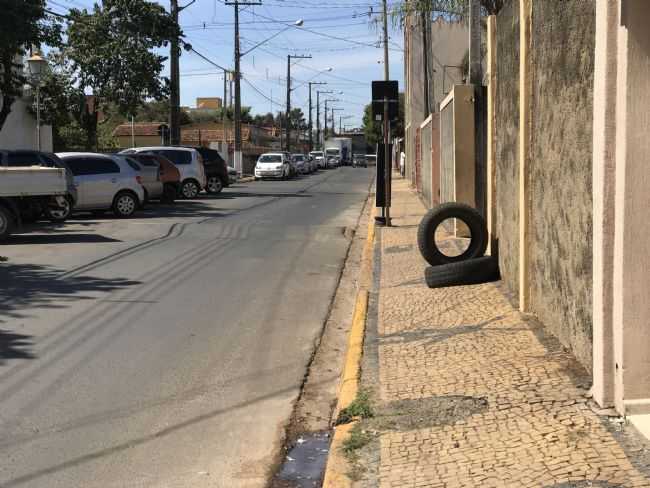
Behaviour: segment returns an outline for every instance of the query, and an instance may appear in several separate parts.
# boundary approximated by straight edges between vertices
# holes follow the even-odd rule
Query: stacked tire
[[[431,265],[425,269],[425,278],[427,285],[431,288],[477,284],[492,281],[499,279],[498,260],[496,256],[485,256],[488,242],[488,233],[485,221],[478,211],[467,205],[453,202],[440,205],[430,210],[423,218],[419,226],[417,239],[420,251],[425,260]],[[468,228],[470,232],[470,241],[467,249],[459,255],[451,256],[444,254],[437,245],[435,238],[436,231],[441,224],[448,219],[457,219],[463,222]]]

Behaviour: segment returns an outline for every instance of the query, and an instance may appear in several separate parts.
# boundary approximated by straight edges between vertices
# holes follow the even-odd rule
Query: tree
[[[60,40],[60,27],[51,16],[47,15],[45,11],[45,0],[25,0],[18,2],[14,0],[0,0],[0,50],[0,129],[1,131],[11,111],[13,103],[22,95],[23,86],[29,81],[23,71],[22,59],[26,53],[27,48],[33,45],[39,46],[45,44],[56,45]]]
[[[140,122],[165,122],[169,120],[169,108],[170,106],[168,97],[160,100],[153,100],[143,103],[139,108],[135,116],[135,121]],[[192,123],[192,120],[187,112],[181,109],[180,116],[180,125],[184,125]]]
[[[405,17],[412,13],[421,13],[430,14],[437,13],[455,18],[458,20],[467,18],[469,7],[469,0],[404,0],[393,7],[392,12],[393,20],[402,24]],[[503,6],[504,0],[481,0],[481,5],[487,15],[497,14]]]
[[[367,104],[364,109],[364,114],[362,122],[367,144],[373,146],[382,140],[382,123],[375,121],[372,115],[372,104]],[[399,93],[399,102],[398,119],[392,123],[391,128],[393,137],[404,137],[404,118],[405,114],[404,107],[404,93]]]
[[[97,148],[98,114],[112,105],[118,113],[125,117],[135,113],[148,99],[161,100],[168,94],[168,80],[160,77],[166,57],[155,53],[154,49],[166,46],[172,38],[183,36],[180,28],[159,4],[146,0],[103,0],[102,6],[95,4],[92,11],[74,9],[70,10],[67,34],[67,44],[62,53],[70,59],[73,72],[73,83],[80,89],[93,95],[92,103],[85,103],[79,121],[85,132],[87,149]]]
[[[254,116],[253,120],[253,124],[259,127],[273,127],[275,124],[275,120],[274,115],[270,112],[263,115],[259,114]]]

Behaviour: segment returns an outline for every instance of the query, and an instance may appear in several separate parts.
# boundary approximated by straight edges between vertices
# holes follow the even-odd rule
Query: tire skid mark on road
[[[44,338],[56,337],[50,344],[45,343],[39,351],[55,355],[44,362],[40,362],[34,371],[17,378],[15,376],[25,369],[30,369],[34,362],[27,362],[21,363],[6,371],[0,377],[0,385],[9,376],[16,381],[2,390],[1,400],[6,400],[18,390],[23,384],[62,356],[85,342],[101,325],[119,317],[126,310],[142,303],[132,302],[124,302],[120,305],[113,302],[106,302],[103,306],[86,309],[67,321],[65,325],[54,330]],[[150,297],[156,291],[176,287],[180,277],[186,275],[188,269],[193,271],[197,266],[201,266],[206,258],[213,258],[224,253],[236,245],[236,241],[220,239],[198,247],[191,253],[181,258],[174,258],[140,276],[133,278],[138,281],[148,280],[144,286],[146,291],[135,296],[140,300]],[[83,334],[70,345],[69,340],[79,332]],[[160,287],[159,282],[170,281],[167,286]],[[61,345],[64,349],[58,353],[53,352]],[[133,301],[132,288],[127,296]],[[110,295],[122,295],[121,290]],[[156,297],[162,297],[165,293],[156,293]],[[87,323],[93,323],[92,328],[87,328]],[[99,322],[93,322],[99,318],[103,319]],[[171,274],[174,279],[168,280]],[[113,312],[106,316],[109,311]]]

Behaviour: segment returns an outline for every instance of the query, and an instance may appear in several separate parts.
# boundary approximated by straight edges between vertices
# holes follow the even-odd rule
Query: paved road
[[[216,198],[205,197],[166,207],[151,206],[143,215],[129,221],[80,217],[58,229],[37,228],[16,236],[0,250],[10,260],[0,266],[0,485],[4,487],[263,487],[327,311],[347,249],[344,228],[355,224],[367,192],[372,170],[341,168],[287,182],[258,182],[235,185]]]

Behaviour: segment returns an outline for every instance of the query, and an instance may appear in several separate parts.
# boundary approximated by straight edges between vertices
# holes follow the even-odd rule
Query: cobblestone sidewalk
[[[422,277],[425,264],[418,251],[416,241],[417,225],[426,209],[404,181],[398,178],[393,186],[393,227],[379,230],[381,251],[377,335],[378,369],[377,416],[373,421],[378,433],[380,451],[377,478],[380,487],[538,487],[551,486],[578,487],[650,487],[650,446],[638,433],[615,418],[596,415],[590,407],[588,374],[541,325],[513,309],[499,283],[428,290]]]

